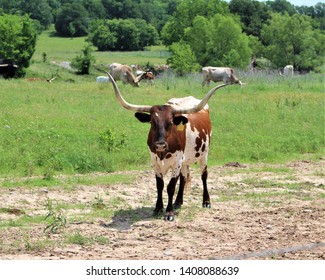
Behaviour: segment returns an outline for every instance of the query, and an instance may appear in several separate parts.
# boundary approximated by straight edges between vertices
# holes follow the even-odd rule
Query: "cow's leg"
[[[157,174],[156,176],[156,180],[157,194],[157,198],[156,207],[154,211],[154,215],[158,215],[162,214],[163,210],[163,198],[162,196],[164,185],[163,177],[161,176],[160,178]]]
[[[183,203],[183,197],[184,189],[188,187],[186,186],[191,183],[190,173],[189,166],[183,166],[181,170],[180,179],[180,181],[178,193],[174,203],[174,208],[177,209],[181,208],[181,207]]]
[[[185,178],[183,174],[180,174],[180,181],[178,193],[174,203],[174,208],[177,209],[181,208],[181,207],[183,203],[183,195],[185,183]]]
[[[210,196],[209,195],[207,187],[207,178],[208,174],[207,167],[206,164],[202,171],[201,177],[203,184],[203,200],[202,207],[207,208],[211,208]]]
[[[168,199],[168,204],[167,206],[165,215],[164,220],[169,221],[173,221],[174,219],[174,214],[173,203],[172,203],[176,185],[179,175],[176,177],[172,177],[167,187]]]

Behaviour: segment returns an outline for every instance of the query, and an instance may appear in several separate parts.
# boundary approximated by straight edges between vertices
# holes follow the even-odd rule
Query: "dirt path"
[[[227,166],[210,168],[208,182],[212,204],[212,209],[201,209],[202,190],[199,174],[194,170],[192,185],[185,197],[184,205],[175,218],[175,222],[166,222],[161,218],[153,218],[152,213],[156,198],[155,181],[151,171],[131,172],[137,178],[130,184],[77,185],[68,190],[59,186],[48,188],[32,188],[20,187],[0,189],[1,208],[13,210],[0,212],[0,259],[191,259],[325,259],[325,160],[317,162],[303,161],[292,162],[282,165],[255,165],[245,166],[233,164]],[[49,199],[61,205],[67,205],[62,212],[68,223],[56,234],[44,234],[45,224],[36,217],[45,217],[49,211],[44,208],[44,203]],[[104,209],[94,211],[94,201],[102,202]],[[30,222],[17,226],[19,220],[22,216],[30,218]],[[163,202],[167,201],[166,189]]]

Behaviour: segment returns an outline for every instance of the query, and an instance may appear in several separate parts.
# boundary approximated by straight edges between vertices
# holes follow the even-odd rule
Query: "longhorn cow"
[[[135,117],[141,122],[151,123],[147,141],[151,157],[151,164],[155,172],[157,192],[157,199],[154,214],[159,216],[163,211],[163,201],[162,194],[164,186],[164,176],[170,168],[172,172],[167,188],[168,200],[164,220],[169,221],[174,221],[174,209],[180,208],[183,203],[183,194],[184,190],[190,183],[190,171],[189,166],[194,163],[200,162],[201,177],[203,185],[203,201],[202,206],[209,209],[211,205],[207,184],[207,163],[211,134],[211,123],[208,106],[207,102],[214,92],[227,84],[219,85],[210,90],[203,100],[199,100],[193,97],[178,98],[174,98],[168,101],[165,105],[147,106],[134,105],[127,102],[122,96],[115,81],[111,75],[107,73],[113,85],[116,97],[120,104],[127,109],[136,112]],[[179,190],[174,203],[173,200],[176,185],[179,178],[180,178]]]
[[[117,63],[112,63],[109,67],[110,71],[110,75],[116,80],[119,80],[126,84],[128,83],[135,87],[139,87],[139,81],[141,80],[141,76],[137,77],[135,77],[130,66]]]
[[[235,73],[233,69],[228,67],[214,67],[208,66],[202,68],[203,79],[202,86],[211,84],[210,83],[210,81],[217,82],[223,81],[226,84],[239,84],[241,87],[243,84],[235,75]]]

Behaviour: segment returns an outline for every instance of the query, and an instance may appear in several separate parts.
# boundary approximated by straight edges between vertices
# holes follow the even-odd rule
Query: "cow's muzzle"
[[[167,150],[168,146],[166,142],[156,142],[155,145],[155,151],[158,152],[163,152]]]

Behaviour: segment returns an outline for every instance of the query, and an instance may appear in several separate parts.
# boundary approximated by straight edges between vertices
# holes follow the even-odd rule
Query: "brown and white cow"
[[[130,66],[117,63],[111,63],[113,64],[109,65],[109,72],[112,77],[116,80],[119,80],[126,84],[130,84],[135,87],[139,87],[139,82],[141,78],[141,76],[139,77],[135,77]]]
[[[137,70],[136,73],[137,77],[141,77],[139,79],[139,81],[147,81],[151,84],[153,84],[154,80],[154,76],[153,72],[149,71],[145,71]]]
[[[200,161],[201,177],[203,184],[203,207],[210,208],[211,204],[207,184],[207,161],[210,143],[211,133],[211,122],[207,102],[214,92],[220,88],[226,86],[226,84],[221,84],[210,90],[203,100],[199,100],[193,97],[179,98],[174,98],[168,101],[165,105],[145,106],[133,105],[124,100],[113,78],[108,74],[113,85],[116,97],[121,105],[128,110],[135,111],[135,116],[139,121],[150,123],[150,128],[147,141],[151,157],[151,164],[155,172],[157,191],[157,200],[154,212],[157,216],[163,212],[163,201],[162,194],[164,186],[164,175],[171,169],[171,178],[167,187],[168,198],[168,202],[164,219],[170,221],[174,221],[174,208],[180,208],[183,202],[183,194],[185,186],[190,184],[190,174],[189,165]],[[173,205],[173,198],[178,177],[180,180],[179,191]]]
[[[210,83],[210,81],[217,82],[223,81],[226,84],[240,84],[242,87],[243,83],[236,77],[233,69],[228,67],[214,67],[208,66],[202,68],[203,79],[202,86],[211,84]]]

